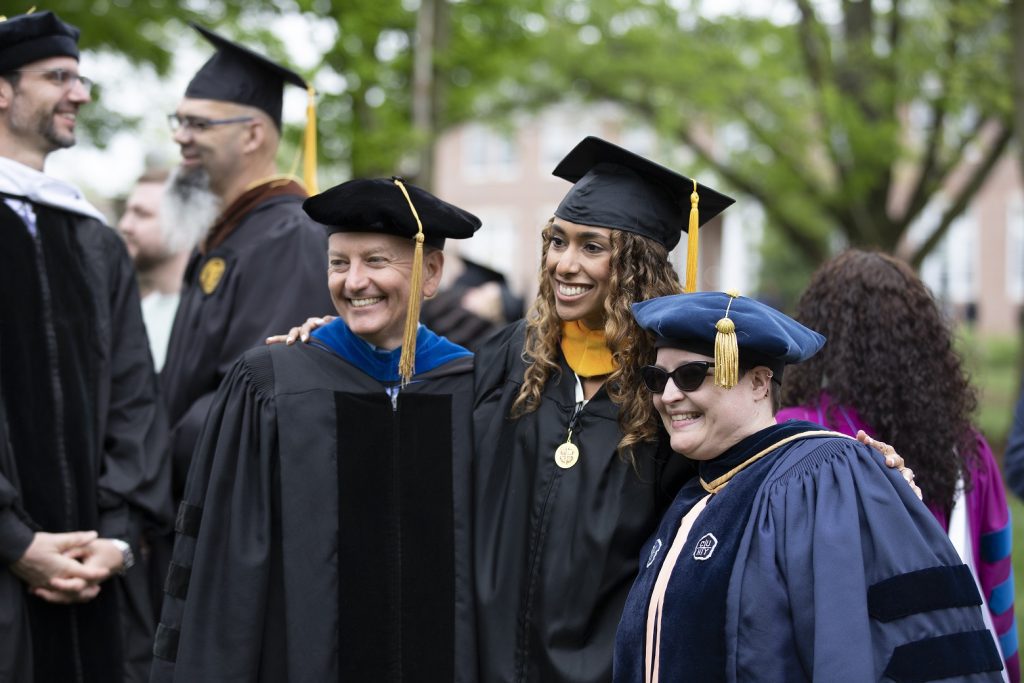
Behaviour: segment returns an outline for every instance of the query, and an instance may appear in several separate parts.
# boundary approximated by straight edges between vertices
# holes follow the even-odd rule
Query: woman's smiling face
[[[713,370],[709,369],[707,376],[698,388],[689,392],[681,391],[670,378],[663,392],[653,394],[653,401],[669,436],[672,450],[694,460],[712,460],[747,436],[763,428],[763,417],[758,414],[758,399],[766,393],[768,387],[762,382],[770,380],[770,374],[756,387],[752,384],[760,380],[760,374],[753,371],[744,372],[737,385],[729,389],[716,386],[713,380]],[[667,347],[658,349],[656,366],[669,372],[686,363],[697,361],[714,362],[713,358],[689,351]]]
[[[556,218],[551,224],[551,238],[545,263],[545,267],[554,293],[556,312],[562,321],[581,321],[588,329],[602,329],[605,321],[605,304],[609,291],[609,282],[611,271],[611,229],[576,224]]]

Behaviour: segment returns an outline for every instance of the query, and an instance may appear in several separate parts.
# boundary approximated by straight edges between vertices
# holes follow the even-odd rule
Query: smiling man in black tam
[[[109,578],[130,568],[144,528],[168,526],[172,518],[168,471],[163,456],[166,435],[132,264],[122,242],[77,188],[43,173],[48,154],[74,145],[78,110],[90,102],[90,81],[79,72],[78,30],[48,11],[0,19],[0,402],[0,681],[102,681],[143,680],[148,670],[148,646],[131,647],[152,638],[155,622],[141,567],[109,582]],[[141,620],[123,631],[118,602]],[[123,666],[122,652],[129,653],[128,669]]]
[[[217,387],[238,355],[284,325],[326,309],[330,300],[322,278],[325,244],[323,230],[300,209],[308,190],[290,177],[278,175],[276,161],[281,132],[282,97],[286,84],[312,90],[298,74],[201,26],[192,25],[217,50],[192,79],[170,122],[183,159],[165,196],[165,210],[178,217],[179,229],[196,233],[198,245],[189,262],[162,375],[171,423],[175,497],[180,497],[193,447]],[[315,113],[307,112],[305,185],[315,192]],[[212,204],[220,209],[215,218],[195,219]]]
[[[470,586],[469,521],[473,355],[418,323],[421,298],[435,294],[442,275],[444,239],[470,238],[481,224],[476,217],[396,178],[350,181],[306,201],[303,208],[329,232],[327,280],[338,318],[315,332],[310,344],[265,346],[248,351],[234,366],[215,396],[189,472],[156,646],[153,681],[386,681],[402,683],[475,680],[473,607]]]

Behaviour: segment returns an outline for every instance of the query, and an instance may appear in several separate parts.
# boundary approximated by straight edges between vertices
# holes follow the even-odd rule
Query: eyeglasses
[[[93,87],[96,83],[91,79],[69,70],[61,68],[54,69],[17,69],[12,71],[15,73],[42,73],[46,79],[52,83],[66,89],[70,89],[76,82],[81,84],[85,91],[91,93]]]
[[[220,119],[211,119],[199,117],[185,116],[180,116],[177,114],[168,114],[168,121],[171,131],[176,132],[180,129],[191,130],[200,133],[205,131],[213,127],[222,125],[247,122],[252,121],[254,117],[250,116],[242,116]]]
[[[716,363],[705,361],[696,361],[682,364],[671,371],[667,371],[655,366],[644,366],[641,370],[641,377],[647,389],[653,393],[660,394],[665,391],[669,377],[680,391],[689,392],[696,391],[702,384],[710,369],[714,367]]]

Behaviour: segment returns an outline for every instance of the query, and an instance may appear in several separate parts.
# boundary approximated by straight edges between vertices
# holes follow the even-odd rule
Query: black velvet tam
[[[328,235],[339,232],[372,232],[411,238],[417,234],[417,222],[400,188],[393,179],[355,179],[336,186],[306,200],[302,207],[312,219],[325,225]],[[446,238],[461,239],[470,238],[481,225],[480,218],[438,198],[425,190],[403,182],[422,224],[426,244],[442,249]]]
[[[281,125],[282,102],[284,84],[288,83],[305,89],[307,85],[304,79],[296,73],[243,46],[237,44],[198,24],[189,24],[218,50],[198,71],[187,87],[185,97],[232,102],[257,108],[267,113],[279,129]]]
[[[0,22],[0,73],[9,72],[36,61],[52,57],[67,56],[78,60],[79,54],[77,43],[80,31],[75,27],[62,21],[52,12],[46,11],[15,16]]]
[[[574,223],[630,231],[657,241],[670,250],[678,243],[681,233],[687,230],[691,196],[694,186],[691,179],[609,142],[590,136],[581,141],[555,168],[553,175],[575,183],[555,211],[555,216]],[[700,225],[704,224],[733,203],[733,199],[698,183]]]

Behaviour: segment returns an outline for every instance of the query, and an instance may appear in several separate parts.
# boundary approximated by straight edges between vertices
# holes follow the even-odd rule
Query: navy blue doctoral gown
[[[630,593],[616,638],[614,677],[620,683],[647,681],[655,668],[660,681],[850,681],[1000,680],[1001,661],[979,611],[980,598],[970,573],[928,511],[894,470],[887,470],[879,457],[853,439],[822,433],[817,425],[794,421],[761,430],[711,461],[699,463],[700,478],[709,483],[769,447],[777,447],[742,470],[707,501],[682,544],[672,547],[684,515],[708,494],[697,479],[684,486],[641,554],[640,572]],[[658,577],[665,570],[664,597],[650,610]]]

